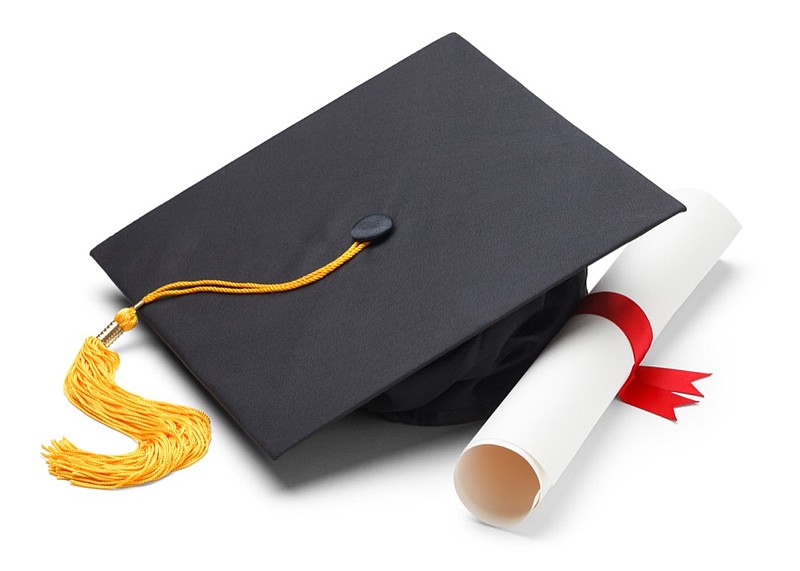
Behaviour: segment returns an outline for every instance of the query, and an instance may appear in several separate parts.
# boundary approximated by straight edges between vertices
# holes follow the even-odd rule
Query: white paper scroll
[[[456,491],[467,508],[485,523],[506,527],[524,519],[555,483],[630,374],[634,361],[631,346],[623,332],[609,320],[595,315],[577,315],[572,317],[525,374],[466,448],[457,462],[454,476]],[[674,193],[675,197],[686,205],[688,211],[674,217],[629,244],[593,290],[620,293],[635,301],[648,316],[655,339],[672,316],[709,271],[740,229],[739,223],[723,205],[702,191],[687,190]]]

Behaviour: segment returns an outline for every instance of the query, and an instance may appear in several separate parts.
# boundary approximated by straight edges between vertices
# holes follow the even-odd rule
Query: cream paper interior
[[[464,505],[481,520],[492,525],[505,526],[521,521],[531,512],[556,482],[627,378],[635,362],[630,345],[620,329],[604,317],[583,314],[572,317],[539,357],[464,450],[455,467],[454,481],[456,490]],[[592,291],[605,291],[621,293],[636,302],[649,317],[655,340],[672,316],[710,270],[740,229],[739,223],[724,206],[706,192],[683,189],[672,194],[687,206],[687,211],[674,217],[629,244]]]

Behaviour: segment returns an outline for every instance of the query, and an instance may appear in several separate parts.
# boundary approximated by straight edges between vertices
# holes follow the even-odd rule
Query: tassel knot
[[[133,307],[129,307],[120,310],[115,316],[114,319],[123,331],[129,331],[135,327],[138,323],[138,317],[136,311]]]

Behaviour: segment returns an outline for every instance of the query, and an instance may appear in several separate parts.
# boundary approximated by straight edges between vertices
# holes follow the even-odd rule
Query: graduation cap
[[[44,448],[52,474],[80,485],[105,488],[131,485],[155,479],[194,462],[204,454],[210,438],[208,417],[194,409],[150,401],[125,392],[112,379],[120,358],[107,346],[141,317],[263,451],[275,458],[327,424],[362,406],[398,421],[430,425],[466,422],[488,417],[568,317],[585,292],[586,266],[684,209],[682,205],[555,112],[460,36],[452,33],[432,43],[260,145],[127,226],[90,253],[134,306],[121,311],[103,334],[87,339],[66,380],[67,396],[86,413],[138,440],[137,451],[121,456],[92,455],[64,439]]]

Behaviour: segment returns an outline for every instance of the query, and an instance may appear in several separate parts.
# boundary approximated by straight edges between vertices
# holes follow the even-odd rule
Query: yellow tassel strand
[[[120,310],[111,324],[99,336],[87,338],[65,378],[64,391],[70,402],[90,417],[136,440],[137,448],[129,453],[117,455],[98,454],[80,449],[65,438],[43,447],[50,473],[75,485],[90,488],[111,489],[138,485],[159,479],[174,471],[187,467],[201,459],[207,451],[211,438],[210,421],[207,415],[193,408],[151,400],[127,392],[115,383],[115,373],[119,366],[119,355],[107,347],[124,332],[132,329],[138,324],[137,309],[158,299],[204,292],[228,294],[259,294],[283,292],[303,287],[323,278],[357,255],[370,242],[355,242],[343,254],[328,264],[296,280],[275,284],[205,280],[174,282],[161,287],[148,294],[133,307]]]
[[[82,450],[65,438],[44,448],[50,471],[56,477],[84,487],[107,489],[136,485],[155,480],[198,461],[205,453],[211,438],[209,418],[204,413],[192,408],[146,399],[130,393],[119,387],[113,379],[120,362],[118,353],[107,348],[95,337],[88,337],[84,343],[66,377],[64,390],[67,397],[76,407],[94,419],[136,440],[138,445],[135,451],[119,455],[103,455]]]

